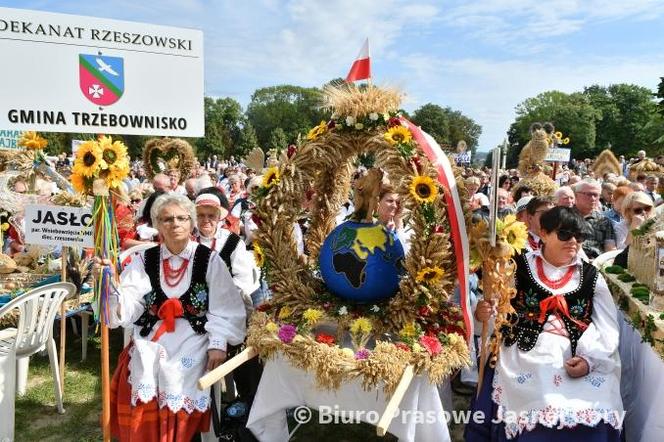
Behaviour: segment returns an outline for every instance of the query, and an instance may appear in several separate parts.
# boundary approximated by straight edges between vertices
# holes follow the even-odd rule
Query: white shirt
[[[174,331],[165,333],[155,342],[150,341],[163,322],[159,319],[146,337],[139,336],[140,327],[134,327],[133,336],[134,347],[130,348],[129,380],[132,390],[131,402],[133,406],[140,400],[144,404],[157,397],[160,408],[168,407],[173,413],[183,409],[188,413],[198,410],[202,412],[208,409],[210,393],[208,389],[202,391],[197,388],[197,381],[205,372],[208,348],[226,350],[228,344],[237,345],[243,342],[246,332],[246,316],[243,303],[227,269],[217,254],[211,254],[206,275],[209,304],[205,328],[206,334],[197,334],[185,318],[176,318]],[[144,266],[144,251],[139,257],[134,257],[122,273],[117,296],[110,296],[110,327],[131,326],[145,311],[145,296],[153,290]],[[174,287],[166,286],[163,274],[160,270],[161,287],[168,298],[180,297],[190,287],[194,253],[199,244],[190,240],[184,251],[174,256],[164,245],[160,246],[161,260],[169,258],[172,268],[179,268],[185,258],[190,260],[184,278]]]
[[[567,375],[564,364],[571,356],[571,345],[568,337],[553,333],[560,320],[557,315],[549,315],[533,349],[526,352],[518,349],[516,343],[509,347],[502,344],[494,378],[492,398],[499,407],[498,416],[504,416],[506,436],[511,439],[539,424],[549,427],[561,425],[568,428],[580,424],[594,426],[603,421],[619,429],[623,407],[620,392],[620,361],[618,352],[619,334],[616,308],[605,281],[601,274],[597,277],[593,299],[592,322],[579,338],[576,354],[586,360],[590,367],[589,375],[574,379]],[[544,260],[543,267],[545,275],[554,281],[563,277],[570,265],[578,268],[569,282],[559,289],[546,288],[555,295],[569,293],[578,287],[581,281],[582,258],[578,255],[576,260],[568,266],[556,267]],[[526,255],[532,276],[539,285],[546,287],[536,274],[535,257],[542,256],[540,250]],[[521,414],[523,419],[514,419]]]

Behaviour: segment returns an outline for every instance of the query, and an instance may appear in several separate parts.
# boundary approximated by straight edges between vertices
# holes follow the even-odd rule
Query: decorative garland
[[[344,379],[361,376],[366,388],[384,380],[386,392],[392,393],[406,364],[414,365],[416,374],[426,372],[431,382],[438,383],[447,375],[469,362],[468,348],[462,336],[465,332],[463,321],[446,301],[454,286],[456,272],[452,253],[443,188],[437,183],[437,172],[403,123],[398,111],[400,96],[399,92],[371,87],[364,90],[347,86],[325,89],[326,106],[334,112],[331,121],[323,121],[308,133],[307,140],[296,149],[290,149],[281,164],[265,171],[262,185],[255,193],[256,209],[253,216],[258,228],[254,251],[257,262],[263,269],[273,294],[272,302],[252,317],[248,341],[265,358],[280,350],[298,367],[315,371],[318,383],[325,388],[337,388]],[[338,298],[328,292],[317,271],[319,253],[324,240],[334,228],[336,215],[349,194],[351,176],[357,156],[364,154],[374,155],[374,165],[384,170],[401,198],[405,227],[412,229],[410,248],[404,262],[405,273],[400,282],[398,293],[389,300],[371,305],[355,304]],[[302,195],[316,191],[305,243],[310,256],[299,256],[292,227],[300,214]],[[334,338],[312,334],[316,326],[325,323],[332,324]],[[348,333],[355,350],[335,347]],[[365,347],[369,341],[376,343],[372,351]]]
[[[146,142],[143,154],[144,167],[147,177],[151,179],[158,173],[166,173],[170,170],[178,170],[180,173],[179,184],[185,181],[190,175],[196,163],[196,159],[193,153],[193,149],[187,141],[181,139],[161,138],[153,138]]]

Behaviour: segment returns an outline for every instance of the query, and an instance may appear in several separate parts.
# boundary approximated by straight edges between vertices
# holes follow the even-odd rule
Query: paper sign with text
[[[56,245],[76,247],[93,247],[93,232],[92,217],[90,208],[82,207],[35,205],[27,205],[25,209],[25,244],[46,245]]]
[[[559,162],[566,163],[570,161],[571,149],[565,148],[550,148],[544,161],[553,162]]]

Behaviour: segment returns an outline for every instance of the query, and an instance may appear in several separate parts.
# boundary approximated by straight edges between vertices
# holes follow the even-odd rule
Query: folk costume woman
[[[195,201],[197,216],[197,229],[195,233],[195,240],[210,248],[220,256],[230,271],[234,284],[241,294],[248,311],[253,309],[251,294],[259,288],[259,276],[253,255],[247,248],[245,243],[240,236],[227,229],[221,227],[220,222],[228,215],[228,210],[222,206],[220,199],[212,193],[203,193],[198,196]]]
[[[199,391],[196,382],[203,374],[221,364],[226,358],[227,345],[239,345],[245,337],[245,308],[228,271],[216,252],[191,240],[190,236],[196,223],[196,213],[193,203],[185,196],[168,192],[157,199],[151,209],[151,217],[163,240],[162,244],[146,250],[139,259],[133,259],[122,273],[117,295],[111,298],[111,326],[134,326],[132,343],[121,355],[112,383],[112,429],[114,436],[123,441],[190,441],[196,433],[207,431],[209,426],[210,391]]]
[[[619,335],[616,309],[605,281],[595,268],[578,255],[584,237],[585,223],[576,210],[565,207],[556,207],[542,214],[540,236],[543,244],[539,249],[516,257],[517,267],[515,278],[517,294],[511,301],[517,315],[512,315],[512,326],[501,327],[503,338],[495,371],[487,368],[480,395],[473,405],[473,409],[483,411],[486,419],[483,425],[475,421],[466,426],[466,441],[533,441],[598,442],[619,441],[623,412],[620,390],[620,362],[618,352]],[[476,311],[476,318],[481,321],[490,318],[492,307],[490,303],[481,300]]]

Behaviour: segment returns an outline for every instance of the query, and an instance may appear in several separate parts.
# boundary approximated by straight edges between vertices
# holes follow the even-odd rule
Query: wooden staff
[[[65,359],[66,337],[66,315],[65,300],[61,303],[60,310],[60,338],[59,361],[59,366],[62,394],[64,400],[65,370]],[[67,261],[68,247],[63,245],[61,255],[61,282],[66,282],[67,276]]]
[[[102,309],[100,312],[101,336],[101,351],[102,385],[102,420],[103,438],[104,442],[111,442],[110,416],[110,376],[109,353],[109,333],[108,328],[105,324],[105,314]]]
[[[412,365],[407,365],[405,368],[399,383],[394,393],[390,399],[377,425],[377,435],[381,437],[385,436],[388,428],[395,415],[396,412],[414,376],[414,369]]]
[[[244,363],[259,355],[255,347],[249,346],[232,358],[206,374],[199,379],[198,384],[198,389],[203,390],[209,387],[230,373]]]

